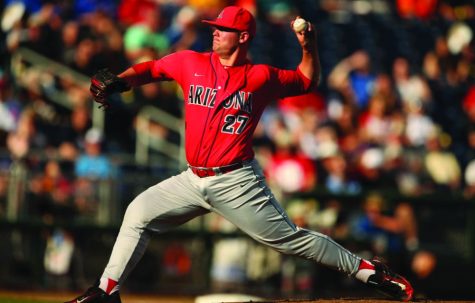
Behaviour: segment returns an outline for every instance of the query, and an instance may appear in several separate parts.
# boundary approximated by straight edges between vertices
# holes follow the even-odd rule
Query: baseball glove
[[[113,93],[120,93],[126,91],[130,89],[130,87],[125,80],[118,77],[106,68],[98,71],[91,79],[90,91],[93,98],[95,102],[100,103],[99,108],[103,108],[107,109],[110,105],[106,98]]]

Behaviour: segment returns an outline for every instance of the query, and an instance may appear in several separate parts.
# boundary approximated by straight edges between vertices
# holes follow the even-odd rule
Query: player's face
[[[219,27],[215,27],[213,31],[213,51],[221,57],[227,57],[231,55],[231,54],[235,52],[239,45],[240,39],[240,33],[237,31]]]

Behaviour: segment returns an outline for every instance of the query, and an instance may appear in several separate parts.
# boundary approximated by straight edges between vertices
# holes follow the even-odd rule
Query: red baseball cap
[[[202,22],[215,26],[220,27],[241,31],[245,31],[249,32],[250,36],[254,37],[256,30],[256,23],[254,18],[252,14],[247,10],[241,7],[235,6],[226,6],[214,21],[208,20],[203,20]]]

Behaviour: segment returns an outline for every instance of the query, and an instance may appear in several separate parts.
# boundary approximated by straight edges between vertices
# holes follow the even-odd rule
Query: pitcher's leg
[[[228,208],[217,207],[217,211],[222,215],[256,240],[269,246],[283,253],[297,256],[313,260],[319,263],[336,269],[350,275],[356,274],[361,258],[352,253],[343,247],[328,236],[317,232],[304,229],[295,226],[288,220],[287,216],[277,203],[274,198],[268,197],[267,201],[262,201],[258,203],[241,204],[239,215],[234,211]]]
[[[296,227],[288,217],[285,211],[276,200],[265,182],[263,173],[255,162],[252,167],[248,167],[220,176],[215,182],[215,186],[211,184],[209,193],[212,207],[212,211],[216,211],[256,240],[269,246],[283,253],[294,255],[313,260],[324,265],[329,266],[351,275],[356,274],[361,258],[352,253],[324,234]]]
[[[109,260],[102,277],[118,281],[120,285],[136,265],[143,255],[149,241],[151,232],[163,233],[190,220],[195,217],[209,212],[203,205],[202,199],[199,192],[186,175],[182,173],[151,187],[136,197],[127,209],[118,235]]]

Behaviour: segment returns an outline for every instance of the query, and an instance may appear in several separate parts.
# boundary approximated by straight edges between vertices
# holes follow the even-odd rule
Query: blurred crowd
[[[251,57],[257,63],[268,63],[284,68],[294,68],[301,58],[298,45],[287,23],[298,14],[311,21],[317,26],[322,66],[322,82],[316,90],[304,96],[280,100],[268,109],[256,134],[256,150],[270,177],[283,191],[292,192],[321,187],[335,193],[357,193],[364,189],[388,188],[412,195],[424,194],[435,190],[464,191],[469,198],[475,194],[475,105],[473,29],[474,25],[474,7],[467,1],[385,1],[381,0],[351,1],[322,0],[318,1],[192,1],[138,0],[108,1],[28,1],[6,0],[2,21],[2,46],[0,128],[0,147],[19,158],[38,149],[50,157],[74,162],[84,149],[85,134],[91,127],[91,100],[86,89],[77,85],[70,79],[30,73],[17,80],[12,76],[9,58],[20,48],[29,48],[88,77],[101,68],[109,68],[116,73],[135,63],[161,57],[171,52],[183,49],[205,51],[210,49],[210,32],[199,20],[214,17],[225,4],[236,4],[245,6],[256,15],[260,29],[251,49]],[[113,108],[106,118],[104,131],[106,153],[122,152],[133,153],[135,146],[134,124],[138,111],[146,105],[156,106],[177,117],[181,117],[181,94],[174,84],[158,83],[148,85],[113,100]],[[67,93],[71,104],[69,108],[51,102],[43,92],[56,88]],[[167,132],[158,125],[149,131],[162,134]],[[22,80],[29,85],[18,85]]]
[[[303,191],[319,186],[333,193],[357,193],[362,191],[379,189],[394,190],[409,195],[420,195],[439,191],[452,192],[464,191],[467,197],[473,197],[474,179],[474,116],[474,42],[472,38],[474,26],[474,6],[450,1],[396,1],[394,10],[379,13],[357,14],[359,6],[389,3],[382,1],[348,1],[355,11],[351,13],[338,6],[342,1],[320,1],[321,10],[314,18],[319,34],[324,81],[317,90],[305,96],[279,100],[273,111],[266,112],[261,132],[257,134],[270,177],[284,191]],[[405,11],[411,2],[414,7],[432,4],[425,14],[417,15],[418,11]],[[461,10],[463,17],[456,13]]]
[[[472,1],[418,0],[238,0],[234,1],[214,0],[91,0],[87,1],[5,0],[2,8],[0,58],[0,217],[5,214],[8,177],[12,163],[20,159],[25,162],[31,176],[26,188],[29,201],[37,201],[29,211],[50,222],[53,218],[65,220],[79,212],[87,215],[97,210],[98,198],[92,186],[99,180],[111,180],[121,175],[121,164],[114,161],[114,154],[133,154],[135,147],[135,118],[144,105],[152,105],[181,118],[183,97],[174,83],[150,84],[113,98],[111,110],[106,113],[104,129],[93,128],[92,103],[88,90],[69,78],[28,72],[22,79],[15,78],[11,59],[19,49],[27,48],[88,77],[103,67],[118,73],[132,64],[162,57],[177,50],[209,51],[211,44],[211,31],[199,21],[214,18],[225,5],[234,4],[246,7],[257,17],[258,31],[249,53],[254,62],[294,69],[300,60],[300,49],[289,24],[296,15],[315,23],[317,30],[323,78],[319,86],[307,95],[277,100],[265,112],[255,134],[256,156],[264,168],[270,184],[298,224],[330,232],[337,239],[347,237],[350,230],[354,239],[371,238],[373,253],[381,253],[382,234],[386,234],[383,247],[388,251],[397,251],[402,247],[415,252],[418,245],[417,224],[410,204],[399,201],[389,209],[392,216],[386,217],[387,208],[382,197],[370,194],[362,203],[362,209],[340,226],[337,221],[342,205],[337,201],[330,201],[318,215],[313,204],[286,202],[288,194],[317,190],[340,195],[357,195],[375,191],[392,192],[415,196],[440,192],[461,194],[468,199],[475,197],[475,38],[475,8]],[[50,101],[47,93],[52,90],[64,92],[68,97],[69,107]],[[168,131],[159,124],[150,126],[150,131],[166,137]],[[415,261],[433,263],[430,253]],[[400,242],[394,241],[391,235],[397,235]]]

